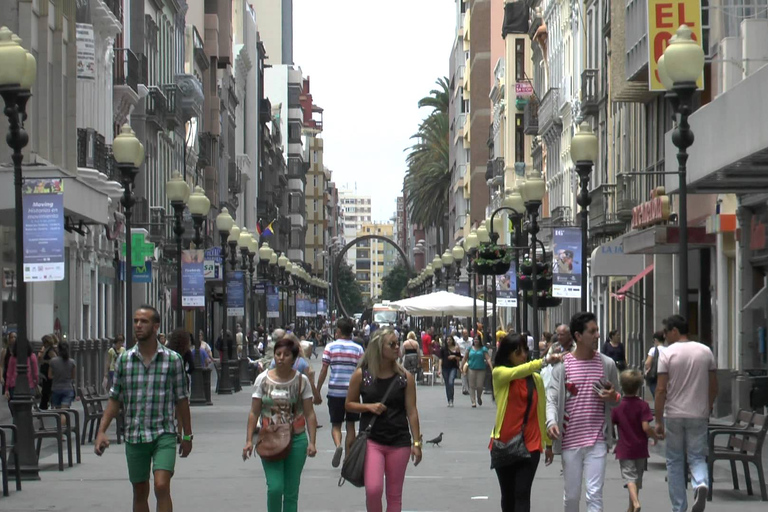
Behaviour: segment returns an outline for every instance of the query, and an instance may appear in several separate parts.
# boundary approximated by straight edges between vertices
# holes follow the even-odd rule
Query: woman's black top
[[[191,350],[188,350],[182,355],[182,359],[184,363],[186,374],[190,375],[194,372],[195,366],[194,360],[194,356]]]
[[[612,359],[616,362],[617,366],[622,371],[626,365],[625,350],[623,343],[619,343],[617,346],[613,346],[610,341],[606,341],[603,347],[603,354],[604,354]]]
[[[363,404],[380,403],[393,379],[398,379],[384,404],[388,409],[377,418],[373,426],[369,439],[382,445],[396,447],[409,447],[411,443],[411,438],[405,403],[405,395],[407,383],[406,377],[398,374],[386,379],[375,379],[364,369],[361,390],[361,399]],[[370,412],[361,414],[360,431],[364,431],[375,415]]]
[[[453,351],[446,347],[442,347],[440,354],[442,361],[442,370],[459,369],[459,361],[461,361],[461,353],[458,348],[454,351]],[[452,355],[458,357],[458,360],[448,359]]]
[[[48,373],[50,366],[50,362],[53,358],[57,357],[57,353],[55,348],[51,346],[46,349],[43,355],[39,371],[40,379],[48,379]]]

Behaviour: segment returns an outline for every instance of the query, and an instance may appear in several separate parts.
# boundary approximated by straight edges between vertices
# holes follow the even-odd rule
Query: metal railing
[[[559,88],[550,88],[541,100],[541,104],[539,110],[539,133],[542,134],[555,125],[562,125],[562,120],[558,112],[559,98]]]
[[[598,92],[599,80],[598,82],[599,74],[598,69],[585,69],[582,73],[581,79],[582,97],[581,105],[583,114],[586,115],[593,115],[598,112],[599,97]]]
[[[182,123],[182,100],[180,87],[175,83],[171,83],[162,85],[163,92],[166,98],[165,119],[166,126],[169,130],[173,130]]]
[[[138,87],[140,76],[139,58],[130,49],[124,48],[114,49],[113,76],[113,84],[116,86],[128,86],[138,93]]]
[[[105,142],[105,137],[91,128],[77,128],[77,167],[94,169],[104,173],[109,177],[111,173],[111,146],[107,146]]]
[[[149,92],[145,99],[145,112],[148,120],[153,121],[161,127],[163,127],[163,119],[166,108],[167,102],[166,98],[162,90],[159,86],[149,86],[148,88]]]
[[[539,103],[535,96],[531,96],[524,109],[524,133],[528,135],[538,135],[539,127]]]

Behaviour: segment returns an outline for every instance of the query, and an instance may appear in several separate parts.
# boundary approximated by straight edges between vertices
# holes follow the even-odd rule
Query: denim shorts
[[[51,405],[55,407],[62,406],[69,407],[74,399],[75,397],[75,393],[73,389],[60,391],[54,390],[53,389],[51,397]]]

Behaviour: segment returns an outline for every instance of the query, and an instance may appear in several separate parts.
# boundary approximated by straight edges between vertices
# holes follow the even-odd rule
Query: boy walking
[[[622,477],[629,494],[629,503],[628,512],[640,512],[639,491],[642,487],[643,475],[649,455],[647,439],[651,438],[656,439],[655,430],[649,425],[653,418],[649,405],[637,395],[643,383],[643,375],[639,370],[630,369],[621,373],[620,382],[623,393],[623,398],[620,404],[611,411],[611,421],[617,427],[619,436],[615,452],[620,464]]]
[[[129,479],[133,487],[133,512],[149,512],[150,473],[154,473],[154,488],[158,512],[169,512],[173,510],[170,492],[170,481],[174,473],[177,442],[177,433],[174,421],[177,413],[184,432],[179,449],[180,457],[187,457],[192,449],[192,431],[185,372],[181,356],[157,342],[157,334],[160,324],[159,312],[151,306],[142,306],[134,313],[134,331],[138,343],[118,358],[109,400],[94,445],[95,454],[101,456],[110,445],[106,432],[111,422],[118,414],[122,403],[125,410],[125,450],[128,467]]]
[[[325,347],[322,359],[323,364],[316,388],[319,395],[330,368],[330,377],[327,396],[330,419],[332,426],[332,436],[335,446],[335,450],[331,465],[336,469],[340,464],[343,453],[342,438],[342,424],[346,422],[346,450],[348,451],[355,439],[355,424],[359,419],[359,414],[351,413],[346,411],[345,405],[350,379],[364,353],[363,348],[352,340],[353,324],[351,320],[346,318],[342,318],[337,321],[336,335],[337,339]],[[314,403],[319,405],[320,401],[316,399]]]

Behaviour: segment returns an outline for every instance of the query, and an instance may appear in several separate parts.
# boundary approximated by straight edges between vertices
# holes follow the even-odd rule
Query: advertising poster
[[[317,315],[320,316],[327,316],[326,307],[326,303],[325,299],[318,299],[317,306]]]
[[[581,233],[580,228],[555,228],[553,239],[553,296],[563,298],[579,298],[581,294],[582,253],[581,244]]]
[[[197,308],[201,308],[205,307],[205,284],[204,267],[205,255],[203,250],[183,250],[182,255],[182,307]]]
[[[307,299],[296,297],[296,305],[297,317],[307,317],[308,310],[307,303]]]
[[[219,280],[221,277],[221,247],[213,247],[204,251],[204,279],[209,280]]]
[[[310,299],[310,303],[309,316],[312,317],[316,317],[318,314],[318,300],[316,299]]]
[[[23,228],[23,259],[24,273],[23,278],[25,282],[61,281],[65,279],[63,179],[26,179],[22,187]]]
[[[693,39],[701,44],[702,39],[702,29],[701,0],[647,0],[647,15],[649,63],[649,91],[661,91],[665,90],[658,73],[658,60],[662,56],[670,38],[675,35],[679,26],[684,24],[691,29]],[[704,85],[704,69],[697,82],[698,89],[703,91]]]
[[[84,23],[76,23],[76,42],[77,54],[76,67],[77,79],[94,80],[96,76],[95,49],[95,45],[93,25]]]
[[[455,285],[455,292],[456,294],[469,297],[470,296],[470,283],[466,282],[460,282]]]
[[[517,280],[515,262],[511,262],[509,271],[505,274],[496,277],[497,283],[497,306],[510,308],[517,307]]]
[[[279,295],[277,287],[273,285],[268,285],[266,294],[267,300],[267,318],[279,318],[280,314],[279,305]]]
[[[227,316],[243,316],[245,309],[245,289],[244,272],[240,271],[232,271],[227,273],[226,277],[227,297]]]
[[[148,284],[152,282],[152,262],[147,260],[143,266],[131,266],[132,274],[132,282],[135,284]],[[125,281],[125,262],[121,260],[119,271],[119,281]]]

